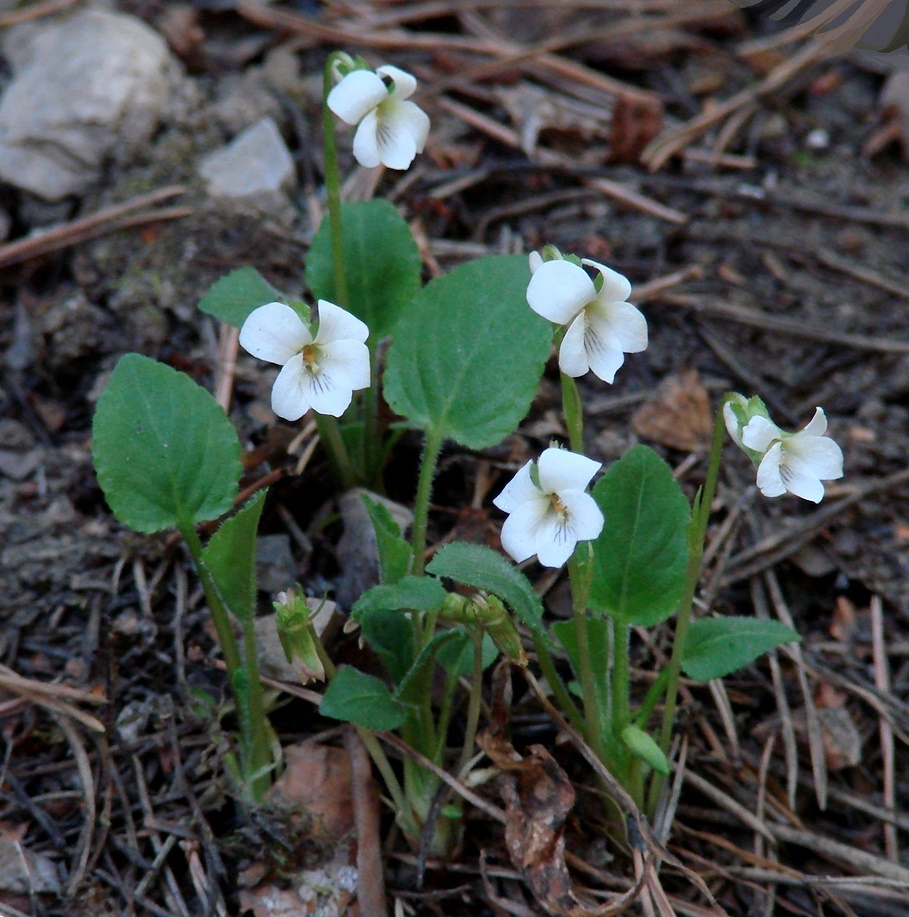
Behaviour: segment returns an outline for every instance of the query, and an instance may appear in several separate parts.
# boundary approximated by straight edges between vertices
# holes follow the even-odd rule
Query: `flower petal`
[[[542,256],[539,252],[534,251],[529,253],[529,266],[532,274],[544,263]]]
[[[567,510],[570,526],[577,541],[583,541],[592,540],[598,537],[604,527],[604,517],[602,512],[592,496],[580,490],[560,490],[557,495]]]
[[[417,153],[422,152],[430,130],[430,119],[422,109],[414,103],[409,101],[388,102],[382,109],[380,115],[389,131],[394,134],[408,134],[413,139]]]
[[[318,363],[321,370],[340,382],[342,375],[353,391],[368,388],[371,383],[369,350],[365,344],[354,340],[339,340],[320,346]]]
[[[602,464],[580,454],[559,448],[549,447],[541,455],[538,463],[540,487],[544,494],[559,493],[563,490],[574,490],[583,491]]]
[[[397,109],[399,105],[413,105],[413,103],[396,103],[388,102],[377,111],[376,136],[376,148],[380,162],[388,168],[404,170],[410,167],[417,153],[417,139],[411,134],[406,121],[402,124],[398,117]],[[356,137],[354,151],[356,155]]]
[[[240,331],[239,342],[247,351],[257,358],[281,365],[285,364],[306,345],[313,341],[311,333],[299,315],[288,305],[276,301],[256,308],[246,319]]]
[[[631,284],[625,276],[614,270],[602,264],[589,259],[581,259],[582,264],[593,267],[602,275],[603,281],[598,297],[606,301],[623,301],[628,299],[632,288]]]
[[[528,461],[525,465],[521,467],[511,480],[493,500],[493,504],[502,511],[509,514],[515,512],[520,506],[529,501],[543,499],[544,505],[549,501],[533,483],[531,475],[532,461]]]
[[[355,70],[343,78],[329,93],[325,103],[334,114],[350,125],[356,125],[371,111],[388,98],[388,91],[379,74],[365,70]]]
[[[392,65],[384,65],[376,68],[376,72],[380,77],[385,76],[391,79],[394,83],[394,88],[391,94],[392,98],[403,100],[408,98],[415,92],[417,85],[417,80],[413,75]]]
[[[741,437],[744,446],[757,452],[764,453],[775,440],[781,440],[783,436],[782,431],[767,418],[760,415],[753,416],[742,430]]]
[[[602,291],[595,301],[589,304],[586,309],[588,326],[595,328],[597,336],[608,341],[611,347],[618,347],[625,353],[635,353],[645,351],[648,345],[648,329],[645,317],[635,306],[628,302],[604,299]]]
[[[824,496],[824,486],[814,473],[796,458],[786,455],[784,450],[783,459],[779,469],[782,482],[788,491],[797,496],[815,503],[820,503]]]
[[[764,496],[771,497],[780,496],[786,492],[787,488],[783,481],[780,465],[782,454],[782,448],[781,443],[777,442],[766,453],[760,463],[757,473],[757,485]]]
[[[509,515],[502,527],[501,538],[503,549],[517,562],[521,562],[536,553],[540,528],[549,514],[555,517],[548,500],[533,499],[524,503]]]
[[[318,303],[319,325],[314,343],[318,345],[324,345],[335,341],[346,340],[365,342],[369,334],[369,330],[367,325],[349,312],[329,301],[320,299]]]
[[[568,376],[575,378],[584,375],[590,368],[585,345],[586,318],[583,310],[570,324],[563,337],[559,352],[559,369]]]
[[[726,402],[723,406],[723,415],[726,428],[730,436],[738,447],[743,449],[742,434],[742,429],[740,428],[738,419],[735,414],[730,403]]]
[[[571,321],[584,306],[596,297],[596,291],[592,280],[580,266],[564,260],[556,260],[543,263],[532,275],[526,294],[528,303],[536,313],[553,322],[564,325]]]
[[[805,434],[817,436],[821,436],[827,431],[827,421],[825,413],[822,408],[816,407],[815,414],[811,420],[802,430],[798,431],[799,434]]]
[[[290,421],[294,421],[300,418],[310,407],[304,385],[304,376],[310,375],[306,370],[302,354],[297,354],[285,363],[276,380],[272,389],[271,402],[272,409],[277,416]]]
[[[560,567],[568,561],[574,551],[578,540],[575,536],[570,519],[562,520],[554,511],[547,514],[540,523],[537,529],[536,552],[539,562],[543,565],[549,567]]]
[[[359,164],[368,168],[376,167],[381,164],[381,155],[379,151],[378,138],[379,123],[377,110],[372,110],[363,117],[355,133],[352,147],[354,156]]]
[[[835,441],[827,437],[805,435],[803,431],[783,441],[786,464],[796,465],[821,480],[834,480],[843,477],[843,452]]]
[[[351,403],[353,389],[347,374],[342,367],[327,365],[320,363],[315,373],[306,368],[301,375],[301,384],[304,395],[312,409],[318,413],[337,417],[341,416]]]

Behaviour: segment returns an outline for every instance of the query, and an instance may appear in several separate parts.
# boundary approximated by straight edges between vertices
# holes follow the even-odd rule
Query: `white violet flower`
[[[821,481],[840,479],[843,475],[843,453],[838,444],[824,434],[827,428],[827,420],[823,410],[817,406],[814,416],[807,426],[795,433],[786,433],[762,413],[753,414],[743,426],[730,404],[724,406],[724,417],[728,431],[737,444],[748,453],[757,466],[757,486],[765,497],[776,497],[788,492],[815,503],[820,503],[824,496],[824,487]]]
[[[417,81],[411,74],[391,65],[384,65],[373,71],[358,69],[350,71],[330,92],[326,101],[330,110],[347,124],[358,126],[353,143],[353,153],[358,162],[365,167],[374,167],[382,164],[390,168],[404,170],[410,166],[417,153],[422,152],[429,132],[429,118],[416,104],[408,100],[416,89]]]
[[[319,324],[315,338],[308,326],[290,306],[275,301],[257,308],[247,318],[240,332],[239,342],[253,356],[283,366],[274,384],[271,401],[275,414],[289,421],[297,420],[310,408],[318,413],[341,416],[350,404],[353,392],[370,386],[369,351],[365,343],[369,330],[362,321],[328,300],[318,300]]]
[[[571,377],[578,377],[590,370],[603,381],[611,383],[624,361],[624,354],[640,352],[646,349],[648,342],[647,322],[642,313],[627,300],[632,286],[622,274],[592,260],[582,258],[581,263],[597,272],[599,282],[595,282],[584,268],[568,260],[543,260],[537,252],[530,255],[530,265],[533,272],[527,291],[527,302],[533,310],[550,321],[567,326],[559,351],[559,365],[562,372]]]
[[[535,468],[532,460],[524,465],[493,501],[494,505],[508,515],[501,532],[502,546],[517,563],[535,554],[543,566],[560,567],[570,558],[578,542],[595,539],[604,527],[604,516],[592,497],[584,490],[601,465],[585,456],[552,446],[542,453]]]

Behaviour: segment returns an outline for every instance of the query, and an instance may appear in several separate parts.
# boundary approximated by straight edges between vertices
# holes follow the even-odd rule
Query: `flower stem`
[[[630,722],[629,704],[630,684],[629,666],[630,632],[629,626],[626,622],[613,619],[613,662],[612,681],[613,729],[616,736],[620,736],[623,730]]]
[[[539,664],[548,685],[552,691],[559,706],[574,727],[583,735],[584,729],[584,717],[573,700],[564,682],[558,674],[553,659],[546,642],[546,635],[539,631],[534,631],[533,636],[534,644]]]
[[[255,801],[260,801],[270,783],[271,756],[268,726],[259,674],[256,640],[253,620],[242,619],[245,658],[241,659],[227,607],[223,601],[218,586],[203,559],[203,547],[195,528],[190,522],[178,527],[200,577],[238,708],[242,748],[242,775],[247,790]]]
[[[470,631],[473,642],[473,668],[463,746],[455,774],[461,780],[464,776],[464,772],[473,754],[482,703],[482,678],[483,674],[482,653],[482,646],[484,633],[482,629],[477,628]]]
[[[356,477],[352,468],[348,451],[345,445],[336,419],[332,416],[313,412],[319,434],[320,439],[327,452],[332,469],[341,485],[343,491],[355,487]]]
[[[666,692],[659,744],[665,755],[669,753],[677,706],[678,686],[687,635],[692,617],[694,599],[699,579],[708,523],[712,504],[715,495],[725,431],[723,408],[731,396],[727,394],[722,399],[716,412],[711,450],[705,483],[695,500],[694,509],[688,528],[688,563],[676,623],[671,657],[666,669]],[[648,808],[651,814],[655,811],[662,789],[664,778],[655,773],[648,795]]]
[[[341,214],[340,181],[334,132],[334,122],[333,115],[327,104],[327,98],[333,86],[333,70],[336,59],[346,57],[340,52],[336,52],[328,56],[323,71],[323,103],[322,118],[325,180],[329,220],[334,280],[334,293],[336,304],[346,309],[349,304],[349,298],[345,268]]]
[[[600,759],[604,761],[605,747],[603,740],[602,724],[590,651],[589,636],[587,624],[587,608],[590,585],[591,567],[580,560],[577,549],[568,562],[568,567],[574,610],[574,620],[577,642],[579,671],[578,675],[582,691],[585,726],[585,736],[588,743]]]
[[[423,572],[427,533],[429,505],[433,480],[444,437],[431,428],[426,432],[426,441],[421,464],[415,501],[414,520],[412,531],[413,562],[411,571],[414,576],[421,576]]]
[[[568,376],[564,373],[560,373],[563,412],[569,436],[569,442],[571,450],[582,455],[584,451],[583,434],[583,408],[578,388],[574,378]]]

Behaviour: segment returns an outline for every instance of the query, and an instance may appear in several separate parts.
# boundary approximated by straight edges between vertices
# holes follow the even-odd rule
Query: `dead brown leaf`
[[[635,432],[645,439],[685,452],[703,452],[708,450],[712,438],[713,418],[708,395],[696,370],[688,370],[680,374],[672,374],[659,386],[654,397],[643,404],[632,416],[632,425]]]
[[[347,754],[343,749],[312,742],[305,742],[284,748],[286,769],[269,792],[267,801],[279,807],[297,809],[313,820],[314,826],[332,839],[339,840],[349,833],[353,827],[350,766]]]
[[[479,744],[494,763],[504,772],[501,785],[501,795],[506,804],[506,845],[514,866],[521,871],[528,886],[548,914],[564,915],[581,906],[572,890],[572,884],[565,860],[565,822],[575,802],[575,792],[566,774],[547,750],[538,744],[530,747],[530,755],[523,757],[503,738],[486,733],[479,738]]]

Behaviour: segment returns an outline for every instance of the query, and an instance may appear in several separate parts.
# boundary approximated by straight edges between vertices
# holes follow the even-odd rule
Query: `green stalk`
[[[578,645],[579,679],[582,691],[585,726],[585,738],[600,759],[604,761],[605,747],[603,739],[602,726],[590,651],[587,621],[587,609],[590,579],[588,566],[580,562],[577,549],[568,562],[568,567],[574,610],[574,622]]]
[[[463,746],[455,774],[459,779],[463,778],[465,769],[473,754],[482,704],[482,677],[483,673],[482,654],[483,630],[478,629],[470,631],[474,646],[472,679],[468,705],[467,716]]]
[[[234,673],[242,666],[238,646],[232,627],[228,611],[221,598],[219,590],[202,558],[203,546],[194,526],[190,523],[177,526],[187,546],[201,581],[208,606],[211,612],[213,622],[226,667],[228,677],[232,679]]]
[[[583,408],[578,388],[574,378],[560,372],[563,412],[569,436],[569,442],[571,450],[582,455],[584,451],[583,432]]]
[[[431,429],[426,432],[426,441],[419,476],[415,501],[414,520],[412,531],[413,561],[411,573],[415,576],[421,576],[424,568],[429,506],[432,484],[440,451],[445,437]]]
[[[630,722],[629,702],[630,686],[629,661],[630,639],[630,629],[628,623],[613,619],[613,665],[612,678],[613,728],[615,736],[621,736],[622,731]]]
[[[343,441],[336,417],[313,412],[320,439],[328,455],[330,465],[343,490],[348,490],[356,485],[356,476],[352,467],[348,451]]]
[[[366,342],[370,352],[371,384],[363,393],[363,474],[365,479],[374,490],[385,493],[381,482],[382,462],[382,452],[380,444],[378,417],[378,343],[371,338]]]
[[[544,634],[534,631],[533,636],[534,644],[539,664],[543,674],[559,706],[574,727],[583,735],[585,728],[585,723],[583,715],[574,702],[564,682],[558,674]]]
[[[334,132],[334,116],[327,104],[327,98],[333,86],[333,71],[335,60],[346,57],[339,51],[328,56],[323,72],[323,104],[322,117],[325,179],[329,219],[334,279],[334,293],[336,304],[346,309],[349,304],[349,298],[344,258],[341,213],[340,181]]]
[[[245,658],[241,660],[229,613],[215,581],[203,560],[201,541],[192,523],[179,526],[180,532],[189,550],[201,580],[237,705],[243,751],[242,775],[248,790],[256,801],[260,801],[271,782],[269,768],[272,763],[267,719],[259,672],[255,632],[252,620],[242,620]]]
[[[705,485],[695,501],[695,512],[689,525],[688,542],[689,558],[676,623],[671,657],[666,669],[666,695],[659,744],[665,755],[669,753],[677,706],[678,687],[686,639],[692,617],[694,599],[699,579],[708,523],[712,504],[715,495],[725,432],[723,408],[731,396],[727,395],[721,400],[716,413],[712,443]],[[648,797],[648,808],[652,814],[659,800],[664,780],[661,775],[655,773]]]

